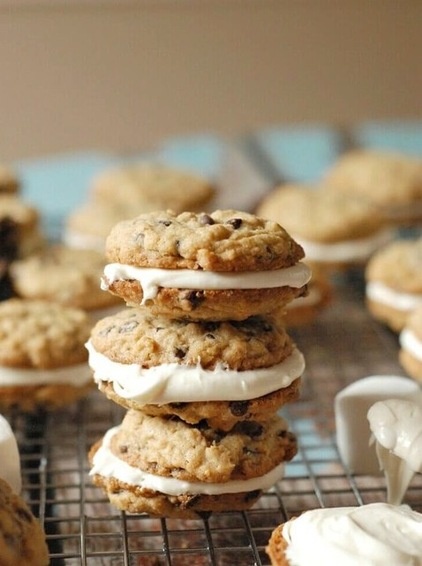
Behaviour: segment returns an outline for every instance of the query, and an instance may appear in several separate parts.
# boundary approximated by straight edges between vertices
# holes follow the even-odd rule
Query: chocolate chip
[[[124,454],[128,452],[128,446],[126,445],[119,445],[119,449],[120,453]]]
[[[245,415],[248,409],[249,405],[249,401],[232,401],[234,402],[230,402],[229,406],[231,413],[235,416],[241,416]]]
[[[199,224],[202,225],[211,225],[215,224],[215,222],[212,217],[207,214],[202,214],[199,218]]]
[[[111,325],[100,331],[98,332],[99,336],[106,336],[110,333],[115,329],[115,325]]]
[[[237,424],[236,428],[240,434],[244,434],[250,437],[250,438],[254,438],[258,437],[262,435],[264,429],[262,425],[254,421],[244,421]]]
[[[177,409],[182,409],[187,404],[184,402],[174,402],[169,404],[172,408]]]
[[[261,494],[261,490],[253,490],[255,491],[247,492],[245,495],[245,502],[246,502],[257,499],[260,495]]]
[[[206,338],[210,339],[215,340],[215,335],[211,334],[212,333],[208,333],[205,335],[205,339]]]
[[[32,520],[32,516],[26,509],[22,508],[18,508],[17,511],[19,518],[26,522],[30,523]]]
[[[219,322],[211,321],[207,321],[202,323],[202,328],[203,326],[204,331],[211,332],[212,332],[219,329],[220,324]]]
[[[241,218],[232,218],[227,221],[227,224],[232,225],[234,229],[238,229],[242,225],[242,221],[243,222]]]
[[[169,220],[159,220],[158,223],[165,226],[166,227],[170,226],[173,223]]]
[[[186,298],[192,306],[194,308],[198,307],[204,300],[204,291],[200,290],[196,291],[188,291],[185,296],[184,298]]]
[[[176,348],[175,352],[175,356],[179,359],[183,359],[185,357],[186,353],[186,351],[184,349],[180,348]]]
[[[187,495],[183,497],[183,500],[181,506],[182,508],[187,509],[191,508],[197,504],[198,504],[201,498],[201,494],[197,494],[193,495]]]
[[[1,247],[0,258],[11,261],[17,258],[18,252],[18,228],[17,223],[10,218],[6,217],[0,220],[0,237]]]

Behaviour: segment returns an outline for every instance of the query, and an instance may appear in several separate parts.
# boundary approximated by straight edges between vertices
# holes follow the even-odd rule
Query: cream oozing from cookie
[[[300,288],[307,284],[311,277],[311,270],[306,264],[299,262],[293,266],[276,270],[239,272],[214,272],[202,270],[145,268],[116,263],[107,264],[104,269],[104,273],[101,283],[101,288],[106,291],[111,284],[118,280],[134,280],[139,282],[143,291],[142,304],[156,296],[160,287],[167,288],[202,290],[253,289],[276,288],[287,286],[296,288]]]
[[[32,386],[50,384],[64,384],[81,387],[87,384],[92,378],[89,365],[85,363],[65,367],[49,369],[28,369],[24,368],[0,367],[0,386]]]
[[[400,292],[395,290],[379,281],[368,281],[366,285],[366,294],[367,298],[375,302],[380,303],[400,311],[410,311],[422,305],[422,294],[415,294]]]
[[[284,524],[282,528],[282,534],[287,543],[285,554],[289,564],[296,566],[309,566],[313,564],[323,564],[327,566],[383,566],[387,564],[397,566],[422,566],[422,515],[405,506],[395,506],[384,503],[373,503],[358,507],[344,507],[317,509],[308,511]]]
[[[422,362],[422,342],[416,335],[410,327],[406,327],[399,333],[399,341],[401,348],[410,354],[415,358]]]
[[[221,483],[203,482],[192,482],[180,480],[172,477],[160,476],[148,473],[130,465],[113,454],[110,448],[112,438],[118,431],[120,427],[115,427],[107,431],[99,448],[94,455],[90,475],[97,474],[107,478],[113,478],[130,485],[153,490],[169,495],[196,494],[216,495],[232,493],[240,493],[258,490],[267,490],[284,476],[284,462],[278,465],[264,475],[244,480],[233,480]]]
[[[16,493],[20,493],[22,485],[21,476],[20,456],[16,439],[14,434],[7,420],[0,414],[0,456],[2,464],[1,465],[0,475],[12,488]]]
[[[400,504],[411,480],[416,472],[422,472],[422,402],[418,403],[410,400],[398,399],[380,401],[371,406],[367,415],[380,467],[384,471],[387,482],[387,492],[388,502],[395,505]]]
[[[213,370],[205,370],[199,364],[191,366],[174,363],[163,364],[149,368],[144,368],[138,364],[125,364],[117,363],[95,350],[91,341],[86,344],[89,354],[89,364],[93,372],[94,381],[98,384],[102,382],[111,382],[117,395],[123,398],[134,400],[141,404],[164,404],[173,402],[224,401],[247,400],[259,397],[290,385],[294,380],[301,376],[305,368],[305,362],[302,353],[296,349],[282,362],[271,367],[245,371],[230,370],[221,363]]]
[[[377,249],[391,240],[393,235],[391,230],[383,230],[378,233],[370,237],[338,242],[326,243],[306,240],[296,235],[292,237],[302,246],[305,252],[307,260],[312,261],[325,262],[364,261],[374,253]]]

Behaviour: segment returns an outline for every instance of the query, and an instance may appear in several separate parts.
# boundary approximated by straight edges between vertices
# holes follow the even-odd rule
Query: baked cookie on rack
[[[366,285],[366,306],[374,318],[389,326],[393,330],[398,332],[403,328],[410,313],[417,307],[422,305],[422,238],[408,239],[396,240],[385,246],[376,253],[368,263],[365,273]]]
[[[341,507],[314,509],[307,511],[275,528],[271,536],[266,550],[271,560],[272,566],[312,566],[316,564],[346,564],[351,566],[363,564],[393,564],[397,566],[404,566],[408,564],[417,563],[422,555],[422,514],[412,510],[407,506],[390,505],[386,503],[371,503],[357,507]]]
[[[313,187],[306,185],[287,184],[279,186],[269,193],[261,202],[257,209],[257,214],[281,224],[304,249],[307,262],[327,270],[341,270],[364,265],[373,253],[393,237],[391,229],[387,228],[382,217],[370,203],[346,194],[331,192],[322,187]]]
[[[14,410],[26,412],[55,409],[65,406],[83,397],[91,390],[92,384],[85,345],[90,333],[91,323],[87,314],[81,310],[45,301],[26,300],[14,298],[0,303],[0,409],[5,410]]]
[[[375,150],[353,150],[342,155],[325,174],[324,183],[336,192],[357,196],[372,203],[389,222],[397,225],[418,222],[422,219],[422,159],[409,157],[399,153]]]
[[[102,283],[104,289],[120,296],[131,306],[145,305],[154,314],[177,318],[220,320],[224,319],[241,320],[253,315],[264,314],[282,307],[295,298],[306,294],[308,282],[311,276],[310,269],[300,261],[304,256],[303,250],[279,224],[245,212],[230,210],[219,210],[209,214],[186,212],[180,214],[170,211],[158,211],[118,223],[107,238],[106,253],[109,263],[105,267]]]
[[[301,376],[305,368],[304,358],[284,329],[283,320],[267,317],[252,317],[242,321],[193,321],[155,316],[144,309],[126,308],[117,314],[100,320],[91,331],[91,337],[87,345],[90,365],[97,385],[111,400],[125,407],[140,410],[149,415],[176,416],[189,423],[195,424],[203,420],[218,430],[230,430],[238,421],[249,420],[265,421],[283,405],[299,396]]]
[[[277,415],[264,423],[246,421],[239,423],[227,433],[208,427],[204,421],[192,426],[176,418],[167,419],[149,416],[140,411],[129,410],[120,426],[110,429],[101,440],[91,449],[90,458],[92,465],[90,473],[95,484],[103,488],[112,503],[120,509],[134,513],[146,512],[156,516],[184,518],[197,518],[216,511],[249,509],[263,492],[283,477],[284,464],[296,454],[296,441],[294,435],[288,431],[286,421]]]
[[[12,263],[9,270],[12,283],[16,296],[26,299],[53,301],[64,305],[83,309],[89,314],[91,319],[95,321],[121,308],[123,301],[117,297],[100,289],[100,280],[105,262],[104,255],[96,250],[88,249],[77,249],[62,245],[50,245],[44,247],[38,252]]]
[[[13,491],[7,482],[0,478],[0,562],[2,566],[46,566],[50,563],[45,534],[41,524],[31,511],[23,499]]]
[[[168,208],[180,212],[187,210],[202,210],[211,200],[215,193],[215,186],[205,178],[195,174],[157,163],[138,162],[112,168],[100,173],[93,179],[90,189],[90,196],[95,200],[102,200],[116,204],[122,204],[126,206],[134,206],[138,208],[143,205],[157,209]]]

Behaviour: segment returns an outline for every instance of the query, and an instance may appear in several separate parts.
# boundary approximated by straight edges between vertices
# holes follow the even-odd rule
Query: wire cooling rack
[[[87,399],[67,412],[28,418],[14,416],[13,421],[21,452],[24,493],[34,512],[44,524],[53,565],[138,566],[269,565],[265,547],[274,527],[288,518],[306,509],[326,506],[355,505],[387,499],[384,477],[352,476],[340,461],[335,441],[333,399],[336,393],[350,382],[374,374],[404,375],[397,358],[398,346],[397,337],[370,318],[364,307],[362,282],[359,276],[337,280],[335,297],[331,306],[312,324],[290,331],[307,362],[301,400],[284,408],[283,413],[299,440],[299,454],[287,465],[285,477],[267,493],[247,512],[216,513],[203,520],[188,520],[162,519],[125,514],[112,507],[99,488],[92,486],[86,455],[91,445],[108,429],[122,420],[123,410],[96,391]],[[415,476],[404,501],[422,512],[422,476]]]

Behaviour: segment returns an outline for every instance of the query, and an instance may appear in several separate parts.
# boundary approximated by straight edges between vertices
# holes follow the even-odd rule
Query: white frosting
[[[405,506],[394,506],[383,503],[373,503],[358,507],[345,507],[317,509],[305,512],[298,517],[287,522],[283,527],[282,533],[288,544],[286,551],[287,562],[293,566],[308,566],[312,564],[330,566],[422,566],[422,515]]]
[[[110,451],[110,441],[120,428],[115,426],[105,434],[101,446],[94,455],[93,464],[90,475],[98,474],[107,478],[113,477],[124,483],[164,493],[168,495],[197,494],[217,495],[222,494],[247,492],[257,490],[267,490],[284,476],[284,463],[278,465],[265,475],[245,480],[233,480],[222,483],[200,482],[190,482],[168,477],[150,474],[130,465],[117,457]]]
[[[374,448],[370,444],[371,433],[367,417],[368,410],[375,402],[390,398],[412,398],[420,393],[419,385],[415,381],[405,377],[386,375],[376,375],[357,380],[342,390],[336,395],[334,403],[337,445],[342,460],[352,473],[378,475],[380,474],[380,468]]]
[[[7,386],[40,385],[47,384],[54,384],[58,383],[72,385],[76,387],[82,387],[92,379],[90,369],[87,363],[59,368],[49,369],[32,369],[14,368],[3,366],[0,367],[0,386]]]
[[[21,481],[21,476],[20,457],[15,436],[7,420],[0,414],[0,458],[1,462],[0,469],[0,475],[12,488],[16,493],[20,493],[22,484]]]
[[[141,284],[143,291],[143,299],[142,303],[155,297],[159,288],[196,289],[221,290],[228,289],[249,289],[276,288],[284,286],[299,288],[305,285],[311,279],[311,269],[305,264],[300,262],[295,265],[287,268],[257,272],[214,272],[201,270],[141,268],[123,264],[114,263],[105,265],[101,286],[103,290],[107,290],[110,284],[118,280],[136,280]]]
[[[98,384],[103,381],[112,382],[115,393],[123,398],[135,400],[141,404],[164,404],[174,402],[249,400],[288,386],[296,379],[301,376],[305,368],[305,362],[302,353],[296,349],[281,363],[271,367],[247,371],[236,371],[228,369],[220,364],[213,370],[204,370],[199,363],[195,366],[189,366],[176,363],[163,364],[149,368],[144,368],[137,364],[123,364],[115,362],[95,350],[90,340],[86,345],[89,353],[89,364],[93,372],[94,381]]]
[[[397,310],[405,312],[410,311],[422,304],[422,293],[414,294],[399,292],[389,287],[378,281],[368,281],[366,285],[366,294],[367,298],[375,302],[380,303],[393,308]]]
[[[393,238],[393,234],[391,230],[383,230],[370,237],[352,240],[328,243],[317,242],[306,240],[296,235],[291,236],[304,248],[306,259],[310,261],[331,262],[343,262],[364,261],[374,253],[379,248],[388,242]]]
[[[394,504],[400,503],[415,472],[422,472],[422,402],[418,403],[410,400],[396,399],[389,399],[375,403],[370,407],[367,416],[375,444],[380,467],[386,473],[388,502]]]
[[[404,351],[405,350],[418,360],[422,361],[422,343],[413,331],[409,328],[404,328],[399,335],[399,342]]]

